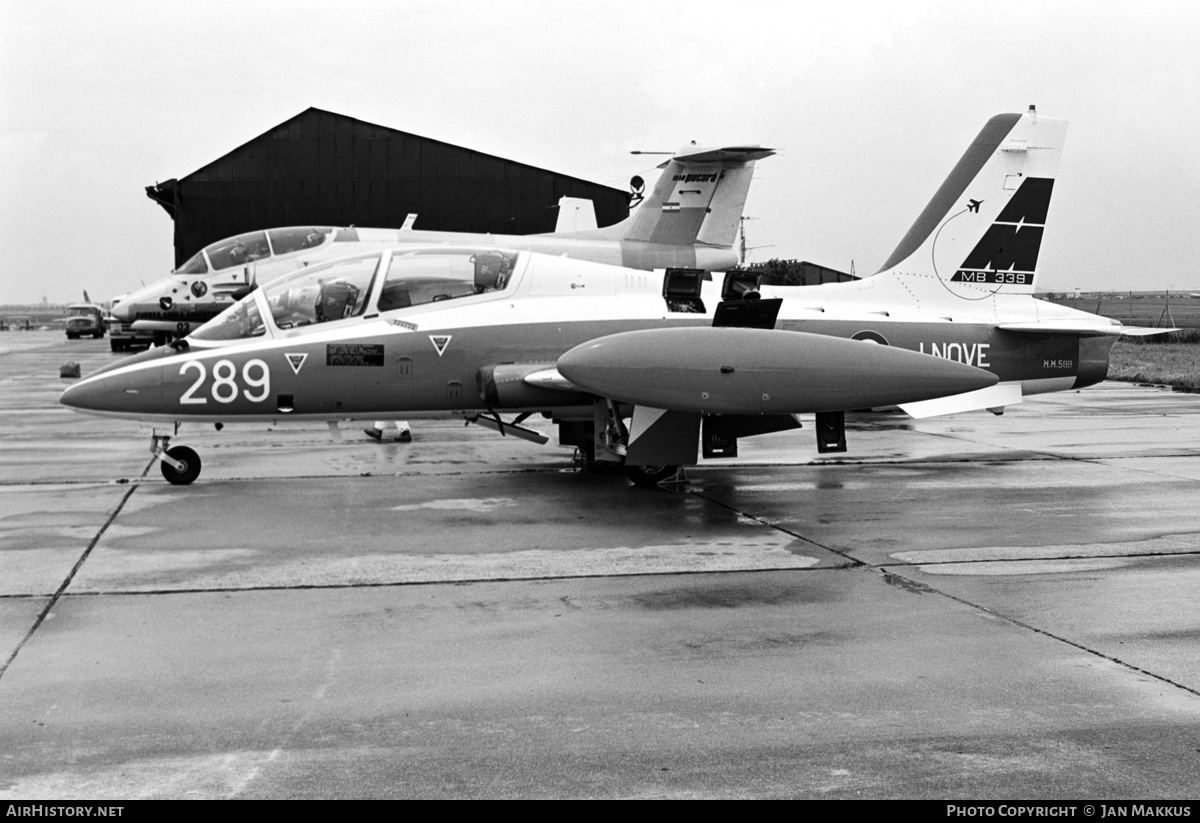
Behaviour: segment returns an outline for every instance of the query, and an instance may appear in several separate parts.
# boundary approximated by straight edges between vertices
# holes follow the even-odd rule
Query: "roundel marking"
[[[890,345],[886,338],[877,332],[870,330],[863,330],[854,334],[851,339],[869,342],[887,346]]]

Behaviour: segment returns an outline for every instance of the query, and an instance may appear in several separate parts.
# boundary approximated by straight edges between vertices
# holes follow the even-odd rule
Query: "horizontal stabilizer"
[[[1151,328],[1121,325],[1118,321],[1110,320],[1111,325],[1102,326],[1086,319],[1077,321],[1070,320],[1018,323],[1002,323],[997,328],[1010,332],[1049,335],[1094,336],[1118,336],[1145,337],[1182,331],[1178,328]]]
[[[1163,334],[1184,331],[1180,328],[1153,328],[1129,326],[1121,326],[1119,332],[1122,336],[1143,337],[1153,336]]]
[[[1110,321],[1111,325],[1098,325],[1089,318],[1079,320],[1066,320],[1002,323],[998,325],[999,329],[1010,332],[1035,334],[1054,335],[1092,336],[1114,336],[1123,333],[1121,325],[1115,321]]]
[[[773,149],[756,146],[737,146],[711,149],[701,149],[691,152],[680,152],[675,154],[673,161],[683,164],[734,163],[742,163],[754,160],[759,160],[776,154]]]
[[[991,409],[1016,404],[1022,402],[1022,391],[1019,383],[1007,383],[995,385],[966,393],[899,405],[906,414],[917,419],[982,409]]]

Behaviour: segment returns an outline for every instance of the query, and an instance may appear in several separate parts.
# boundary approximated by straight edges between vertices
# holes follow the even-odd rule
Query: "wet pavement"
[[[346,423],[338,443],[321,424],[185,426],[176,441],[199,451],[205,468],[193,487],[165,483],[136,424],[81,416],[57,406],[60,364],[74,359],[86,375],[115,358],[105,341],[67,341],[58,333],[0,333],[0,798],[446,797],[1195,798],[1200,776],[1200,395],[1116,383],[1027,400],[1001,417],[980,413],[916,421],[894,414],[850,419],[848,454],[817,457],[811,429],[741,441],[741,457],[694,467],[674,490],[639,491],[617,474],[575,473],[569,449],[508,439],[462,422],[413,420],[413,443],[376,443]]]

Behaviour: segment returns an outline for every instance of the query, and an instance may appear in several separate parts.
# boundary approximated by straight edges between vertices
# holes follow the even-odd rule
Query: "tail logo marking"
[[[1029,286],[1033,285],[1054,179],[1029,177],[1025,179],[1014,195],[954,273],[948,282],[961,284],[1001,286]],[[978,213],[983,200],[970,199],[967,206],[967,212]]]

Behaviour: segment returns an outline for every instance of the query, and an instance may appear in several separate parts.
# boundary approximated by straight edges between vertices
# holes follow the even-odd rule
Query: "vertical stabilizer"
[[[597,228],[597,223],[593,201],[588,199],[568,197],[564,196],[559,199],[555,233],[563,233],[584,230],[593,230]]]
[[[745,204],[755,161],[774,154],[774,150],[751,146],[704,149],[688,146],[666,163],[654,189],[626,224],[622,240],[689,246],[696,243],[731,248],[736,236],[737,225]]]
[[[1001,114],[990,119],[872,281],[895,279],[918,301],[954,302],[980,300],[1000,294],[1033,294],[1039,254],[1067,124],[1065,120],[1039,116],[1032,107],[1026,114]]]

